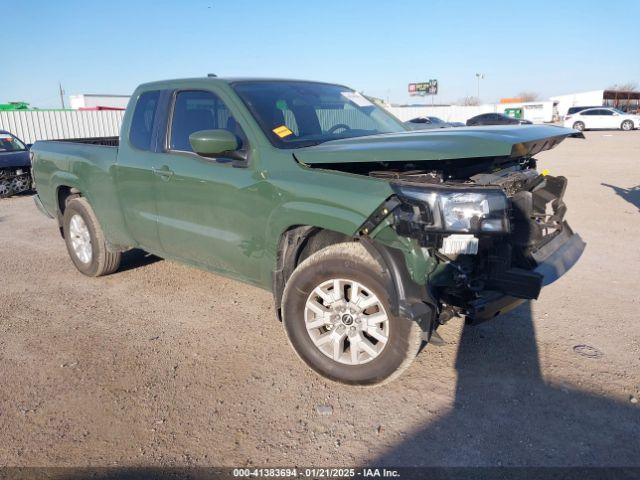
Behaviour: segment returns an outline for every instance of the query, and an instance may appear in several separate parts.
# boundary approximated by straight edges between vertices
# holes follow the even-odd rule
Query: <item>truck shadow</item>
[[[161,258],[139,249],[133,249],[123,253],[121,263],[118,272],[122,272],[133,269],[146,266],[162,260]]]
[[[635,206],[640,212],[640,185],[635,186],[627,189],[604,183],[601,183],[601,185],[611,188],[614,192],[628,202]]]
[[[485,324],[474,327],[465,326],[460,339],[455,366],[458,376],[454,403],[450,411],[442,413],[437,420],[419,427],[406,440],[368,463],[375,466],[640,466],[640,446],[637,435],[637,427],[640,421],[640,410],[631,403],[627,404],[579,391],[574,386],[549,384],[543,378],[530,305],[526,303],[507,315]],[[590,362],[599,362],[597,358],[578,357],[567,344],[566,353],[557,358],[547,358],[545,363],[552,368],[568,363],[584,362],[584,369],[593,368]],[[562,318],[546,318],[546,322],[562,321]]]

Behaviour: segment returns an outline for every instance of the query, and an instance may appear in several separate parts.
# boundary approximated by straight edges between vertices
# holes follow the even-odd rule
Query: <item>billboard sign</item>
[[[408,86],[408,91],[411,96],[437,95],[438,91],[438,82],[436,79],[432,79],[426,82],[414,83],[410,83]]]

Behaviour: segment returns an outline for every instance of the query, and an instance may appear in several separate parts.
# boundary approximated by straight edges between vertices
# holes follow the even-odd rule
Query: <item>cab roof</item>
[[[213,84],[228,84],[250,82],[297,82],[343,86],[341,84],[329,82],[309,80],[288,78],[268,77],[210,77],[198,77],[169,79],[144,83],[139,86],[139,88],[164,87],[182,83],[196,83],[209,82]]]

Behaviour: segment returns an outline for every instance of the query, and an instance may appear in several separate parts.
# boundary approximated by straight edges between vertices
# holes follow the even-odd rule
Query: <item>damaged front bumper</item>
[[[569,226],[565,224],[565,228],[552,240],[541,249],[534,257],[540,263],[531,272],[540,277],[540,286],[545,286],[555,281],[567,272],[578,260],[585,249],[586,245],[579,235],[572,232]],[[513,309],[522,303],[528,298],[537,298],[537,295],[530,297],[520,298],[506,294],[502,291],[485,291],[481,297],[469,303],[466,314],[467,322],[471,324],[481,323]]]

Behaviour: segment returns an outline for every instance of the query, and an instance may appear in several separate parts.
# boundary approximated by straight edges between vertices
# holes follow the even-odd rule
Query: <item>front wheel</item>
[[[575,122],[573,125],[573,129],[580,131],[583,131],[585,128],[585,124],[582,122]]]
[[[63,215],[63,231],[68,253],[77,269],[85,275],[95,277],[109,274],[115,272],[120,265],[121,253],[110,251],[104,235],[93,210],[85,198],[75,197],[68,201]]]
[[[621,125],[621,129],[625,131],[629,131],[634,129],[634,125],[632,121],[630,120],[624,120]]]
[[[361,244],[352,242],[331,245],[313,254],[298,266],[286,284],[282,306],[283,322],[290,341],[297,353],[311,368],[324,377],[343,383],[358,385],[371,385],[390,381],[400,375],[410,364],[417,354],[421,343],[421,329],[416,322],[392,314],[388,292],[384,285],[382,269]]]

